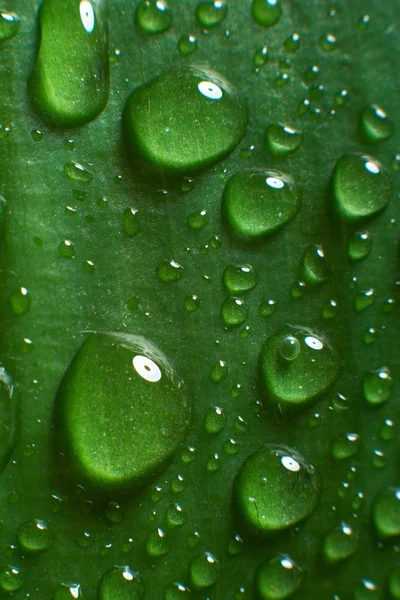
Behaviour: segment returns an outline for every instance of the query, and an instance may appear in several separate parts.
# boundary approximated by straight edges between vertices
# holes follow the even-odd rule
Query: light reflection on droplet
[[[83,25],[85,29],[88,33],[92,33],[94,29],[95,23],[95,16],[93,8],[91,2],[88,0],[81,0],[79,8],[81,20]]]
[[[209,99],[214,100],[218,100],[222,98],[223,94],[221,88],[217,85],[209,81],[201,81],[198,85],[198,89],[202,95]]]
[[[160,369],[156,363],[149,358],[141,355],[136,355],[133,359],[132,363],[134,368],[138,374],[145,380],[153,383],[158,382],[161,378],[162,374]]]
[[[273,177],[268,177],[266,180],[267,185],[268,185],[273,188],[278,189],[280,189],[284,187],[284,183],[281,179]]]
[[[312,336],[306,336],[304,340],[307,346],[314,350],[320,350],[324,347],[322,342],[316,338]]]

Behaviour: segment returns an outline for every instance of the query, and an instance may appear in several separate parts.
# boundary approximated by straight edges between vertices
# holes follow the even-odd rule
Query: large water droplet
[[[68,455],[81,474],[93,484],[108,487],[132,486],[155,474],[173,455],[186,435],[190,417],[190,405],[184,394],[182,385],[165,355],[153,344],[141,336],[115,333],[90,334],[81,346],[67,370],[60,385],[57,396],[57,408],[59,420]]]
[[[223,209],[227,220],[234,231],[248,238],[256,238],[267,235],[279,229],[295,217],[300,208],[300,197],[293,179],[288,175],[278,171],[270,170],[266,171],[253,171],[238,173],[230,177],[223,194]]]
[[[253,0],[252,7],[252,12],[254,20],[260,25],[264,27],[270,27],[274,25],[278,22],[281,17],[282,13],[282,8],[280,0]]]
[[[265,141],[267,149],[271,155],[278,158],[282,158],[297,151],[301,146],[303,142],[303,136],[302,132],[287,125],[279,124],[273,124],[268,126],[265,133]]]
[[[363,109],[361,116],[361,125],[362,131],[366,139],[370,142],[378,142],[386,140],[393,136],[394,129],[393,124],[388,118],[386,113],[383,109],[376,105],[371,105]]]
[[[160,34],[166,31],[171,27],[173,19],[171,11],[165,0],[143,0],[137,7],[135,18],[137,26],[144,32],[151,35]]]
[[[270,399],[284,408],[292,408],[299,407],[317,398],[331,387],[338,377],[340,372],[340,359],[337,349],[327,341],[323,335],[307,328],[295,326],[287,326],[272,336],[264,343],[260,356],[261,368],[264,381]]]
[[[291,596],[300,589],[304,580],[304,571],[289,555],[279,555],[271,559],[264,561],[258,568],[256,574],[256,586],[259,596],[264,600],[283,600]]]
[[[52,545],[54,541],[53,535],[46,522],[40,519],[32,519],[32,520],[24,523],[18,528],[17,537],[20,548],[23,552],[32,553],[38,553],[49,549]]]
[[[237,510],[250,531],[254,533],[271,533],[283,530],[307,518],[313,511],[317,502],[319,487],[314,468],[297,451],[282,445],[266,445],[249,457],[240,470],[234,482],[234,497]]]
[[[203,553],[193,558],[190,564],[190,577],[193,587],[199,590],[209,588],[216,584],[219,578],[219,564],[215,556],[208,552],[203,552]]]
[[[36,60],[29,85],[30,96],[36,110],[51,124],[60,127],[75,127],[91,121],[104,109],[107,102],[109,89],[108,26],[108,10],[105,0],[65,0],[61,3],[57,0],[45,0],[40,9],[40,43]]]
[[[358,547],[358,537],[351,526],[344,522],[341,522],[338,526],[332,529],[325,535],[323,543],[323,552],[325,560],[329,563],[333,564],[345,560],[354,554]]]
[[[245,132],[247,120],[245,109],[235,89],[225,78],[214,71],[189,67],[176,71],[168,72],[134,91],[129,98],[125,107],[123,123],[128,146],[135,148],[145,160],[158,167],[173,171],[191,171],[205,168],[221,159],[231,152],[239,142]]]
[[[376,159],[370,156],[359,154],[346,154],[339,159],[333,172],[332,181],[334,197],[337,209],[344,218],[353,220],[372,216],[384,209],[390,199],[390,184],[388,176],[381,163]]]
[[[100,581],[98,589],[98,594],[99,600],[141,600],[144,596],[145,590],[143,582],[140,575],[137,571],[133,571],[129,566],[115,566],[104,573]]]

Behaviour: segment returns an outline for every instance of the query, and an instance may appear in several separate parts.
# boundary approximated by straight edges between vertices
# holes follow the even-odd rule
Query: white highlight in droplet
[[[90,1],[86,0],[81,0],[79,9],[80,11],[80,15],[82,23],[85,29],[88,33],[92,33],[94,29],[95,23],[95,16],[94,12],[93,7]]]
[[[132,581],[134,577],[134,575],[130,570],[126,569],[122,572],[122,574],[124,579],[128,581]]]
[[[280,189],[284,187],[284,183],[281,179],[273,177],[268,177],[266,180],[267,185],[268,185],[273,188],[278,189]]]
[[[281,565],[286,569],[293,569],[294,565],[292,561],[289,558],[285,557],[281,559]]]
[[[222,98],[223,94],[221,88],[217,85],[209,81],[203,81],[198,84],[198,89],[202,95],[212,100],[218,100]]]
[[[365,164],[365,168],[372,174],[378,174],[380,171],[380,169],[378,164],[372,161],[367,161]]]
[[[318,339],[312,336],[306,336],[304,340],[307,346],[312,349],[315,350],[322,350],[324,346],[322,342]]]
[[[287,469],[293,472],[298,472],[300,469],[300,465],[293,457],[289,456],[282,456],[281,461],[282,465]]]
[[[138,374],[140,376],[147,381],[154,383],[159,381],[162,375],[160,369],[156,363],[149,358],[141,355],[136,355],[133,359],[132,363],[134,368]]]

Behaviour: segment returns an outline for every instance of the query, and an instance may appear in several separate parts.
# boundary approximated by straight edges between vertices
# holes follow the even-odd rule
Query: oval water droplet
[[[289,555],[278,555],[271,559],[263,562],[258,568],[256,572],[256,588],[259,595],[262,600],[283,600],[290,597],[298,591],[303,583],[305,575],[303,570]]]
[[[53,545],[54,539],[53,535],[46,522],[40,519],[32,519],[32,520],[24,523],[18,528],[17,535],[18,543],[22,551],[30,554],[42,552],[49,549]]]
[[[392,393],[394,385],[390,370],[386,367],[381,367],[381,368],[367,372],[364,376],[363,381],[363,394],[366,401],[371,405],[379,405],[387,401],[390,397]]]
[[[358,452],[360,445],[360,436],[355,433],[346,433],[345,435],[337,437],[332,443],[330,449],[331,455],[334,459],[338,460],[342,460],[347,459],[353,456]]]
[[[223,208],[225,216],[233,231],[245,237],[254,238],[267,235],[281,228],[296,216],[300,208],[300,196],[293,180],[290,176],[278,171],[269,170],[267,171],[253,171],[237,173],[231,177],[226,185],[223,195]]]
[[[141,230],[139,222],[138,213],[137,209],[131,208],[126,208],[123,214],[123,227],[125,235],[132,238],[136,236]]]
[[[3,568],[0,572],[0,589],[4,592],[9,594],[18,591],[21,587],[23,583],[23,577],[20,568],[16,566],[12,566],[8,565]]]
[[[87,169],[79,163],[72,162],[64,165],[64,172],[73,183],[80,184],[89,184],[93,181],[94,177],[92,173]]]
[[[147,539],[145,545],[146,551],[149,556],[155,557],[159,557],[164,556],[169,553],[171,548],[168,540],[164,531],[160,528],[150,534]]]
[[[378,494],[374,500],[372,512],[373,516],[373,521],[377,531],[383,538],[391,538],[400,535],[400,488],[391,487],[386,489]]]
[[[207,433],[215,435],[221,432],[224,428],[226,424],[226,416],[225,412],[223,408],[217,407],[211,407],[207,412],[204,421],[204,428]]]
[[[252,14],[254,19],[256,23],[264,27],[270,27],[276,24],[280,20],[282,13],[282,6],[280,0],[253,0],[252,7]]]
[[[297,151],[301,146],[303,142],[303,133],[300,131],[287,125],[281,124],[273,124],[268,126],[265,133],[265,141],[268,152],[273,156],[277,158],[282,158]]]
[[[193,35],[187,35],[182,37],[178,41],[177,46],[178,50],[182,56],[188,56],[192,54],[197,51],[198,45],[197,38]]]
[[[370,235],[368,231],[363,231],[361,232],[354,232],[351,236],[349,240],[348,249],[348,255],[350,260],[355,261],[361,260],[367,257],[371,249],[372,245],[372,240]]]
[[[393,136],[394,130],[393,124],[388,118],[386,112],[378,106],[373,104],[367,107],[365,107],[361,114],[361,123],[362,133],[369,142],[378,142],[386,140]]]
[[[145,160],[160,168],[176,172],[203,169],[222,159],[234,149],[244,134],[247,122],[246,111],[235,88],[221,75],[213,71],[187,67],[177,71],[168,72],[134,91],[129,98],[125,107],[123,124],[128,146],[137,150]]]
[[[204,552],[199,555],[194,557],[191,561],[190,566],[190,579],[193,587],[200,591],[211,587],[216,584],[219,578],[219,573],[220,569],[218,561],[214,555],[209,552]]]
[[[242,298],[234,297],[228,297],[223,303],[221,307],[221,314],[223,321],[226,326],[231,327],[237,326],[245,322],[248,316],[248,310],[247,306]]]
[[[173,260],[163,260],[158,266],[156,270],[156,274],[159,280],[163,282],[168,283],[175,282],[181,279],[184,273],[184,267],[175,261]]]
[[[254,288],[257,283],[257,276],[251,265],[228,265],[225,269],[223,275],[223,282],[228,292],[233,295],[236,294],[240,295]]]
[[[224,0],[210,0],[201,2],[197,5],[196,12],[196,16],[199,23],[204,29],[207,29],[215,27],[221,24],[225,19],[227,14],[228,8]]]
[[[358,536],[350,525],[342,521],[338,526],[328,531],[323,540],[323,553],[325,560],[329,563],[334,564],[345,560],[351,556],[357,551],[359,542],[358,540]]]
[[[172,11],[164,0],[144,0],[138,4],[135,16],[137,26],[144,32],[150,35],[160,34],[166,31],[171,27],[173,20]]]
[[[170,459],[186,436],[190,418],[190,405],[184,394],[182,382],[178,379],[168,359],[157,347],[145,338],[128,334],[110,333],[90,334],[78,351],[64,375],[58,391],[56,405],[59,425],[69,458],[81,475],[94,485],[111,488],[133,486],[154,475]]]
[[[18,32],[20,26],[18,16],[12,13],[5,11],[0,11],[0,42],[8,40],[13,38]]]
[[[300,407],[317,398],[331,387],[340,374],[341,362],[337,349],[321,334],[310,329],[296,326],[287,326],[271,336],[263,345],[260,357],[260,361],[263,378],[270,400],[283,408],[293,408]]]
[[[339,159],[334,169],[332,179],[333,191],[336,207],[342,217],[350,220],[371,217],[383,210],[389,201],[390,193],[390,184],[388,176],[382,164],[376,159],[370,156],[359,154],[346,154]]]
[[[28,291],[25,287],[22,287],[17,290],[11,293],[9,300],[9,304],[11,309],[13,313],[16,317],[20,317],[26,314],[30,310],[31,302],[31,297]]]
[[[86,123],[97,117],[104,109],[108,100],[109,86],[108,15],[108,8],[105,0],[64,0],[61,5],[57,0],[45,0],[40,9],[39,20],[41,34],[37,57],[29,84],[30,97],[35,108],[50,124],[60,127],[75,127]]]

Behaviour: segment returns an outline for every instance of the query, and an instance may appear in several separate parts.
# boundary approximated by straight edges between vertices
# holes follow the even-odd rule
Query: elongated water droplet
[[[371,249],[372,245],[372,240],[368,231],[363,231],[361,232],[355,232],[351,235],[348,246],[348,255],[351,260],[356,261],[361,260],[367,257]]]
[[[129,566],[115,566],[103,574],[98,589],[98,594],[99,600],[125,600],[129,598],[129,600],[141,600],[144,596],[145,591],[144,584],[140,575],[137,571],[133,571]]]
[[[385,208],[389,200],[390,194],[390,184],[387,173],[381,163],[376,159],[370,156],[359,154],[346,154],[340,158],[335,167],[332,178],[333,192],[337,209],[343,217],[350,220],[373,216]]]
[[[338,377],[340,372],[340,359],[337,349],[321,334],[306,328],[294,326],[287,326],[269,338],[263,345],[260,357],[260,361],[263,378],[268,394],[269,399],[283,408],[298,408],[317,398],[331,387]]]
[[[285,48],[287,52],[295,52],[299,49],[300,45],[300,36],[298,33],[294,33],[287,38],[286,39],[284,43],[284,48]]]
[[[12,453],[17,443],[19,436],[19,401],[12,379],[9,375],[4,367],[0,365],[0,437],[1,441],[0,448],[0,475],[8,463]]]
[[[327,282],[330,276],[330,267],[323,248],[320,244],[313,246],[308,246],[304,252],[301,267],[301,275],[303,280],[310,285],[320,285]]]
[[[184,394],[182,385],[165,355],[154,345],[143,337],[116,333],[90,334],[81,346],[67,370],[58,390],[56,409],[67,454],[73,464],[83,476],[93,484],[111,488],[136,485],[155,473],[170,459],[186,436],[190,415],[190,405]]]
[[[138,211],[133,208],[126,208],[123,214],[123,227],[125,235],[131,238],[136,236],[141,230],[138,218]]]
[[[304,571],[289,555],[279,555],[271,559],[264,561],[258,568],[256,574],[256,586],[258,594],[262,600],[283,600],[290,597],[298,591],[302,585],[304,580]]]
[[[80,184],[90,184],[94,178],[92,173],[82,165],[78,163],[71,162],[64,165],[64,172],[73,183]],[[76,191],[79,193],[79,190]]]
[[[206,168],[229,154],[239,142],[245,131],[247,121],[245,109],[235,89],[225,78],[214,71],[189,67],[176,71],[168,72],[134,91],[129,98],[125,107],[123,123],[128,145],[136,149],[144,159],[157,167],[173,171],[191,171]]]
[[[351,526],[344,522],[341,522],[338,526],[332,529],[325,535],[323,543],[323,552],[325,560],[329,563],[333,564],[345,560],[354,554],[358,548],[358,537]]]
[[[203,553],[193,558],[190,564],[190,577],[193,587],[199,590],[203,590],[211,587],[216,584],[219,578],[219,570],[220,572],[219,564],[215,556],[208,552],[203,552]]]
[[[233,230],[244,237],[255,238],[267,235],[281,228],[292,219],[293,219],[300,209],[300,197],[293,179],[288,175],[281,172],[269,170],[270,171],[253,171],[238,173],[231,177],[226,186],[223,195],[223,208],[225,216]]]
[[[393,136],[394,129],[393,124],[388,118],[386,113],[383,109],[376,105],[371,105],[363,109],[361,116],[361,125],[362,131],[366,139],[370,142],[378,142],[386,140]]]
[[[40,43],[29,85],[30,96],[35,109],[51,124],[60,127],[74,127],[87,123],[99,115],[105,107],[108,99],[109,83],[108,18],[108,9],[105,0],[64,0],[61,4],[56,0],[45,0],[40,9]]]
[[[171,27],[173,19],[172,12],[165,0],[144,0],[138,4],[135,17],[137,26],[144,32],[151,35],[160,34],[166,31]]]
[[[252,7],[252,11],[253,17],[256,23],[264,27],[270,27],[276,24],[280,20],[282,13],[282,8],[280,0],[253,0]]]
[[[318,500],[319,487],[314,468],[297,451],[282,445],[265,445],[249,457],[240,470],[234,482],[234,498],[236,507],[245,524],[249,529],[250,533],[270,533],[283,530],[307,518],[313,511]]]
[[[278,158],[282,158],[297,151],[301,146],[303,142],[303,136],[302,132],[287,125],[279,124],[273,124],[267,127],[265,135],[265,141],[268,152],[273,156]]]

